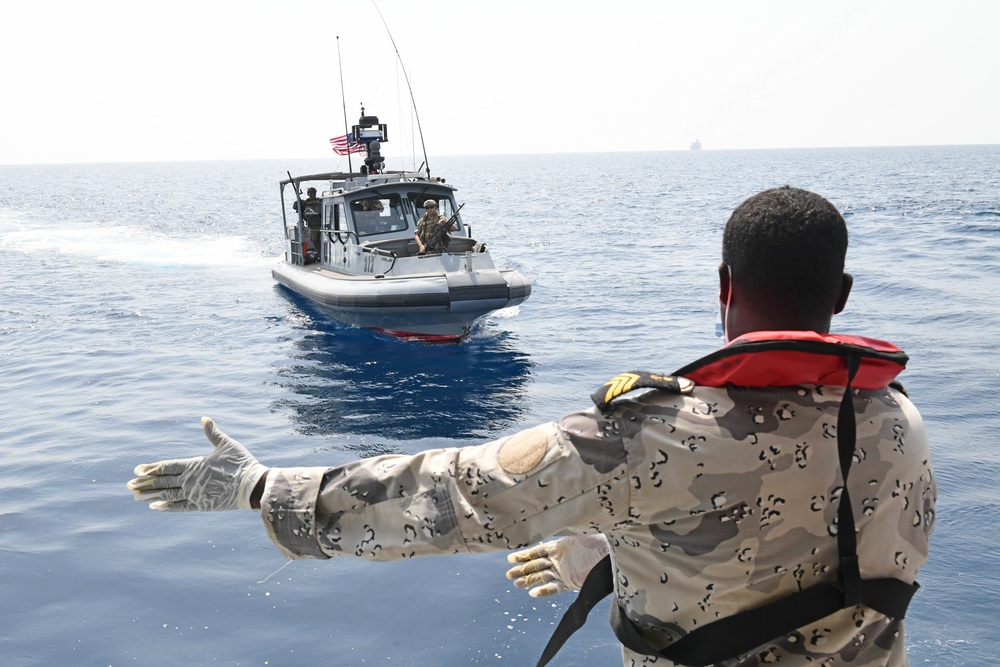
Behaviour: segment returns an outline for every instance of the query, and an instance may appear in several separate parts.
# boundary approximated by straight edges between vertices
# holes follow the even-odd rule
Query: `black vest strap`
[[[644,654],[663,657],[677,664],[693,667],[705,667],[727,660],[824,618],[846,607],[844,590],[838,584],[825,582],[760,607],[724,618],[696,629],[662,650],[656,650],[643,639],[638,630],[619,605],[613,603],[610,610],[611,624],[619,641],[632,650]],[[858,602],[892,618],[903,619],[910,600],[919,586],[896,579],[865,580]]]
[[[537,664],[538,667],[543,667],[553,658],[569,637],[584,625],[590,612],[597,603],[612,593],[614,589],[613,578],[613,570],[610,556],[605,556],[588,574],[575,601],[568,608],[546,646]]]
[[[838,584],[828,583],[811,587],[801,592],[748,611],[719,620],[694,631],[662,650],[657,650],[648,644],[617,603],[610,606],[610,623],[616,636],[622,644],[639,653],[664,657],[678,664],[701,667],[717,663],[755,648],[766,642],[759,637],[777,638],[817,621],[843,608],[844,593]],[[543,651],[536,667],[543,667],[552,659],[572,634],[584,625],[591,610],[603,599],[613,592],[613,570],[610,556],[605,556],[589,573],[576,599],[567,610]],[[890,578],[864,580],[861,603],[891,618],[904,619],[909,602],[919,586]]]
[[[837,435],[839,460],[843,485],[838,510],[837,536],[839,557],[838,582],[816,585],[751,610],[744,611],[697,628],[660,651],[647,642],[616,600],[610,605],[610,623],[621,644],[638,653],[662,657],[680,665],[704,667],[732,658],[824,618],[840,610],[862,604],[890,618],[902,619],[919,585],[892,578],[862,579],[858,562],[856,527],[847,482],[856,446],[856,422],[854,411],[852,382],[860,364],[860,354],[847,352],[848,380],[838,414]],[[614,577],[610,554],[594,567],[588,575],[576,600],[570,606],[549,641],[537,665],[541,667],[547,664],[569,637],[585,623],[588,614],[599,601],[614,591]]]

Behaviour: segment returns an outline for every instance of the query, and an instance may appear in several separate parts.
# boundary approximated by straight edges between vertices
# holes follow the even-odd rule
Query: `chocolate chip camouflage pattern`
[[[658,648],[711,621],[837,577],[836,514],[842,483],[837,462],[836,423],[843,388],[812,385],[775,388],[689,388],[685,395],[655,391],[616,401],[605,413],[590,409],[479,447],[431,450],[412,456],[383,456],[333,468],[288,468],[271,470],[261,507],[268,533],[284,554],[294,558],[350,556],[375,560],[393,560],[425,555],[517,549],[555,535],[605,533],[610,540],[616,572],[616,595],[649,642]],[[922,420],[908,399],[895,389],[855,391],[858,432],[850,483],[860,537],[859,548],[862,576],[913,580],[927,557],[936,493]],[[902,622],[892,622],[865,607],[845,610],[726,665],[803,664],[867,666],[906,665]],[[625,665],[671,664],[622,649]]]
[[[633,475],[630,509],[638,526],[609,534],[618,572],[615,591],[630,617],[647,630],[646,638],[658,648],[701,625],[824,581],[837,579],[836,516],[842,481],[837,467],[836,414],[844,389],[808,385],[794,388],[696,389],[692,396],[648,395],[638,400],[620,401],[596,434],[580,429],[574,440],[611,438],[624,440]],[[922,421],[907,398],[893,389],[854,392],[859,436],[850,478],[860,542],[861,573],[867,577],[893,576],[911,582],[927,558],[929,533],[933,530],[935,489]],[[801,663],[806,655],[818,664],[905,665],[902,626],[862,607],[844,611],[733,664]],[[626,664],[649,664],[655,659],[626,654]]]

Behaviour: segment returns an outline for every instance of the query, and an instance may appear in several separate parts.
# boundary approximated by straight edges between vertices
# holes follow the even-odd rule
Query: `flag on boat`
[[[355,142],[353,136],[345,135],[340,136],[329,139],[334,152],[339,155],[346,155],[349,153],[358,153],[365,152],[365,145],[362,143]]]

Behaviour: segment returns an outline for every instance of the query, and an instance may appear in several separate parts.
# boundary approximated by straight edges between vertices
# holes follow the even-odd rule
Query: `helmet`
[[[426,208],[432,206],[437,206],[437,202],[435,200],[429,199],[425,201],[424,200],[423,207]]]

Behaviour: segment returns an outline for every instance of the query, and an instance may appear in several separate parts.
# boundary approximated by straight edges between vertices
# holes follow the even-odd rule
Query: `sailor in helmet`
[[[420,254],[443,252],[447,248],[449,237],[448,232],[457,230],[457,225],[454,221],[447,229],[443,229],[448,223],[448,219],[438,211],[437,202],[431,198],[422,203],[425,210],[424,215],[417,221],[415,237]]]

